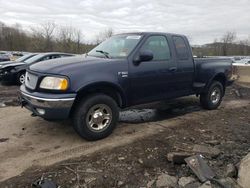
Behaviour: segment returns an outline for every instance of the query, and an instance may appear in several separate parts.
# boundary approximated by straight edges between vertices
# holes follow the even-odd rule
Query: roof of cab
[[[158,32],[131,32],[127,33],[121,33],[116,35],[129,35],[127,34],[134,35],[155,35],[153,34],[158,35],[170,35],[181,36],[185,36],[185,35],[173,33]]]

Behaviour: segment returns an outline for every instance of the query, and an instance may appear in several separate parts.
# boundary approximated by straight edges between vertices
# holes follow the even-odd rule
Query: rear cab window
[[[185,42],[184,38],[180,36],[173,36],[173,41],[175,46],[177,58],[181,60],[188,60],[189,58],[189,54],[188,47]]]

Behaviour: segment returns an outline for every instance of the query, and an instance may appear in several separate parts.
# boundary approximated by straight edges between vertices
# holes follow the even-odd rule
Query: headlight
[[[40,88],[44,89],[57,90],[64,90],[68,89],[69,84],[67,79],[66,78],[56,77],[51,77],[50,76],[43,78],[43,79],[40,85]]]

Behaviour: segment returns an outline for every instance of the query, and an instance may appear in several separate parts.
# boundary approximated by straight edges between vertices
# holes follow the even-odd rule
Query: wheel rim
[[[19,80],[22,85],[25,81],[25,75],[23,73],[21,76],[20,74]]]
[[[106,129],[110,124],[112,120],[112,111],[110,107],[104,104],[97,104],[90,108],[87,114],[86,121],[87,125],[91,130],[96,132],[100,132]]]
[[[220,100],[221,96],[221,92],[219,88],[215,87],[211,93],[211,94],[210,98],[212,103],[215,104],[217,104]]]

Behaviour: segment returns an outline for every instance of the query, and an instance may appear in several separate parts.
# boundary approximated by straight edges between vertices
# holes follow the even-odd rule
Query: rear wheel
[[[209,87],[208,91],[206,93],[202,93],[200,96],[200,102],[203,108],[211,110],[216,109],[218,108],[221,103],[223,97],[224,87],[221,83],[222,82],[214,81]]]
[[[17,84],[21,85],[24,84],[25,80],[25,72],[22,72],[18,74],[17,77]]]
[[[74,112],[73,117],[74,128],[79,135],[84,138],[88,140],[96,140],[104,138],[110,135],[116,126],[117,122],[119,118],[119,110],[116,102],[110,97],[106,95],[102,94],[96,94],[88,97],[80,102],[80,103],[76,108]]]

